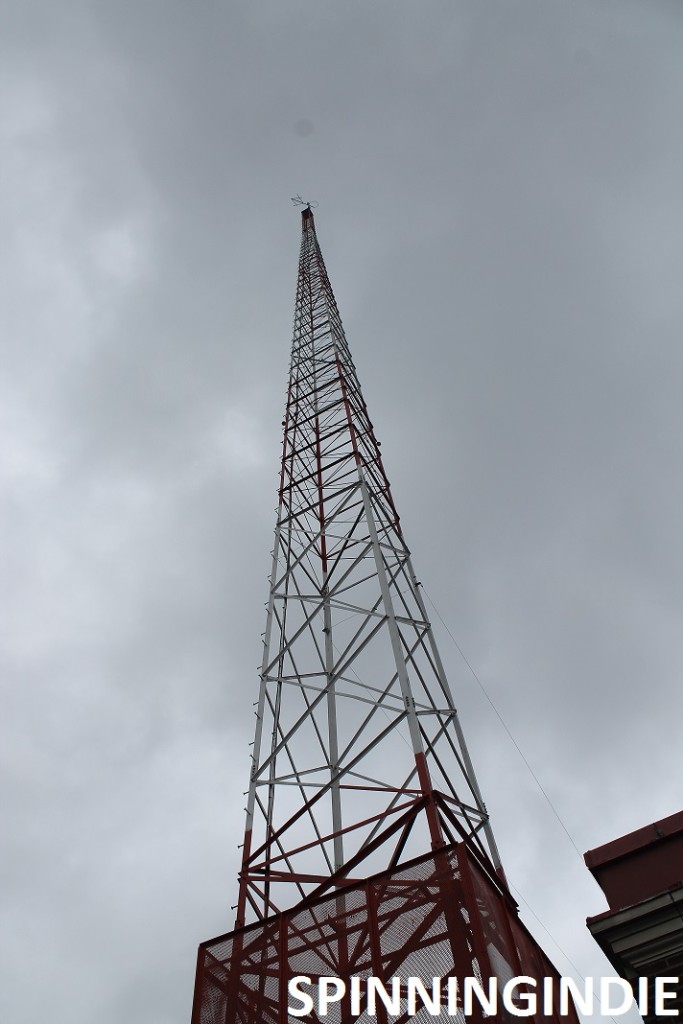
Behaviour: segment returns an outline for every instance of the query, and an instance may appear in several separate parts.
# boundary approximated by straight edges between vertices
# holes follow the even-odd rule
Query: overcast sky
[[[0,0],[0,294],[3,548],[2,719],[3,828],[0,1017],[8,1024],[189,1024],[197,944],[231,928],[267,587],[300,230],[291,195],[315,199],[318,233],[419,578],[496,704],[581,852],[683,808],[681,738],[683,655],[683,6],[679,0],[338,0],[61,0]],[[611,973],[584,925],[607,904],[439,622],[437,634],[508,875],[527,922],[563,974],[573,970],[526,904],[583,974]]]

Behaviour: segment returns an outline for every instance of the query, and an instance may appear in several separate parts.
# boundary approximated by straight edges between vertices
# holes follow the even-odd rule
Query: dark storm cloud
[[[188,1020],[196,943],[230,927],[271,532],[298,244],[297,214],[287,208],[291,194],[317,199],[320,238],[420,578],[479,673],[582,850],[681,807],[670,723],[681,712],[681,302],[683,145],[678,128],[683,97],[680,6],[666,3],[391,3],[68,3],[57,8],[36,1],[4,5],[0,68],[3,386],[5,517],[8,531],[3,650],[7,852],[4,858],[3,1020],[35,1019],[167,1022]],[[582,922],[603,900],[446,635],[439,633],[509,877],[584,974],[605,969]],[[32,966],[37,948],[47,949],[37,984]]]

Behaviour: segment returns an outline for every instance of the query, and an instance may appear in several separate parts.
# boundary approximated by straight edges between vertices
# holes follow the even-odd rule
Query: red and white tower
[[[287,983],[292,976],[351,978],[435,977],[539,975],[546,959],[518,920],[422,596],[317,239],[313,214],[309,206],[302,211],[302,234],[276,525],[235,931],[200,946],[193,1024],[263,1024],[289,1021]],[[323,1015],[328,1023],[364,1019],[367,1007],[343,995]]]

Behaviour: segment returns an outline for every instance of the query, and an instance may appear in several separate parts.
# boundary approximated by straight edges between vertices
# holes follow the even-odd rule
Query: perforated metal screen
[[[344,888],[271,919],[202,944],[199,953],[192,1024],[293,1024],[302,1019],[311,1024],[359,1024],[416,1022],[517,1021],[499,1002],[496,1017],[486,1016],[476,1000],[465,1016],[461,997],[447,1005],[447,978],[476,977],[486,987],[488,978],[497,977],[500,989],[514,976],[527,975],[540,982],[547,977],[558,979],[557,971],[517,917],[516,908],[464,844],[456,844],[396,870]],[[319,1012],[318,1004],[302,1018],[287,1012],[303,1005],[288,992],[289,980],[300,975],[311,979],[313,991],[321,976],[343,979],[348,993]],[[379,998],[373,1015],[369,1010],[362,982],[360,999],[354,1007],[350,993],[352,978],[378,977],[388,989],[393,978],[401,978],[401,1001],[399,1013],[389,1012]],[[419,977],[432,995],[432,978],[443,978],[441,1007],[435,1012],[418,999],[412,1014],[407,1003],[407,979]],[[575,1014],[560,1016],[557,1004],[551,1014],[524,1017],[526,1021],[579,1021]]]

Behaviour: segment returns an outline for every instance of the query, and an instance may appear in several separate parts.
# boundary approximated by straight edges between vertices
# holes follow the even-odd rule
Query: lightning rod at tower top
[[[288,1005],[288,984],[296,976],[339,978],[440,977],[508,978],[515,975],[544,976],[555,971],[517,916],[457,712],[456,705],[417,580],[373,424],[366,406],[316,234],[313,205],[296,196],[292,201],[301,208],[301,238],[291,356],[278,487],[278,499],[234,931],[200,945],[192,1024],[283,1024],[296,1019]],[[352,1004],[345,995],[323,1016],[313,1011],[306,1019],[339,1022],[375,1019],[367,1003]]]

